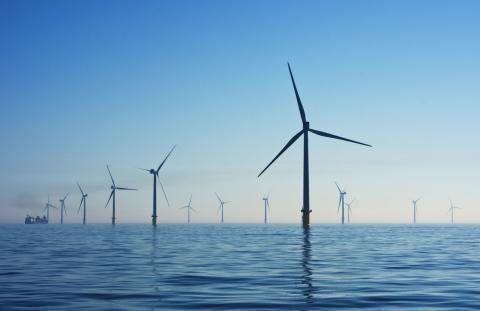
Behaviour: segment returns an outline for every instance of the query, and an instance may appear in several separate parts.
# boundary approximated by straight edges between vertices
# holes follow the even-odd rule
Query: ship
[[[33,216],[27,215],[25,219],[25,224],[48,224],[48,219],[44,216],[42,217],[38,216],[34,217]]]

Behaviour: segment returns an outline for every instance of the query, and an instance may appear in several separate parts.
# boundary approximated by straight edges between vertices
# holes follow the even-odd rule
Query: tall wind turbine
[[[83,223],[85,226],[86,222],[86,199],[88,195],[89,194],[84,193],[79,183],[77,181],[77,185],[81,193],[82,197],[77,211],[77,215],[80,211],[80,207],[81,208],[83,202]]]
[[[350,203],[345,203],[345,204],[347,207],[347,223],[350,224],[350,216],[352,212],[351,211],[351,206],[354,202],[355,200],[354,198],[351,202],[350,200]]]
[[[61,215],[61,224],[63,224],[63,218],[65,213],[65,217],[67,215],[65,201],[69,194],[67,193],[64,198],[59,200],[61,205],[60,207],[61,211],[60,209]]]
[[[168,206],[170,206],[169,202],[166,195],[164,188],[159,178],[159,172],[162,167],[168,158],[175,148],[175,146],[173,146],[173,147],[162,162],[160,164],[156,170],[154,169],[145,169],[141,168],[141,170],[148,172],[153,175],[153,204],[152,225],[156,227],[157,221],[157,209],[156,205],[157,197],[157,187],[156,182],[157,184],[157,178],[160,185],[161,187],[166,201]]]
[[[219,210],[217,211],[221,211],[221,222],[223,225],[224,221],[224,205],[231,202],[232,201],[223,201],[216,192],[215,194],[220,203],[219,208],[218,206]]]
[[[187,223],[190,224],[190,211],[192,210],[196,212],[196,211],[191,205],[192,200],[192,196],[191,195],[189,201],[188,205],[182,207],[179,209],[187,209],[187,213],[188,217],[187,219]]]
[[[417,208],[417,202],[420,201],[421,197],[415,200],[412,200],[413,210],[413,223],[416,224],[416,220]]]
[[[53,206],[55,205],[50,204],[50,198],[48,194],[48,200],[45,206],[44,212],[46,209],[47,213],[47,221],[49,224],[49,208],[51,207],[57,209],[57,207]]]
[[[122,187],[118,187],[116,186],[110,170],[108,165],[107,164],[107,169],[112,182],[111,189],[111,193],[107,202],[105,208],[107,207],[111,199],[113,198],[112,203],[112,225],[115,225],[115,221],[116,219],[115,214],[115,196],[116,190],[136,190],[138,189],[126,188]]]
[[[339,192],[339,202],[337,210],[337,214],[339,211],[341,205],[342,213],[342,224],[344,224],[345,217],[345,196],[347,193],[344,188],[342,191],[341,189],[337,183],[335,181],[335,184]]]
[[[450,201],[450,209],[447,211],[451,213],[451,222],[453,225],[454,221],[454,210],[457,209],[461,209],[460,207],[454,206],[451,200]]]
[[[267,209],[269,209],[269,194],[267,194],[267,196],[262,199],[264,202],[264,223],[267,224]]]
[[[269,168],[271,164],[301,136],[303,135],[304,141],[303,177],[303,197],[302,220],[304,226],[309,226],[309,216],[311,211],[310,207],[309,192],[309,169],[308,146],[308,136],[309,132],[325,137],[346,141],[370,147],[370,145],[338,136],[321,131],[311,129],[309,123],[306,118],[303,106],[300,99],[289,63],[287,63],[296,98],[302,121],[303,127],[300,131],[291,138],[285,146],[269,164],[265,168],[258,176],[259,177]]]

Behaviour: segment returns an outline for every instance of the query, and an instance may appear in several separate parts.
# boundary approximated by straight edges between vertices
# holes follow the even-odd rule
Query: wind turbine
[[[417,202],[421,200],[421,197],[415,200],[412,200],[413,210],[413,223],[416,224],[416,220],[417,208]]]
[[[354,203],[355,199],[354,199],[349,203],[345,203],[347,206],[347,223],[350,224],[351,207],[351,205]]]
[[[267,196],[262,199],[264,202],[264,223],[267,224],[267,207],[269,211],[269,194],[267,194]]]
[[[224,205],[231,202],[232,201],[223,201],[216,192],[215,194],[220,203],[218,212],[219,211],[221,210],[221,222],[223,225],[224,221]]]
[[[152,225],[156,227],[157,221],[157,211],[156,202],[157,194],[156,192],[157,188],[156,184],[158,179],[166,201],[168,206],[170,206],[169,202],[166,195],[164,188],[159,178],[159,172],[162,167],[168,158],[175,148],[175,146],[173,146],[173,147],[162,162],[161,163],[156,170],[154,169],[145,169],[141,168],[141,170],[148,172],[153,175],[153,204]]]
[[[259,177],[269,168],[271,164],[301,136],[303,135],[304,141],[303,175],[303,198],[302,219],[303,226],[309,226],[309,216],[311,211],[310,207],[309,192],[309,169],[308,146],[308,136],[309,132],[325,137],[341,140],[371,147],[371,145],[366,144],[331,134],[313,129],[311,129],[309,123],[306,118],[303,106],[300,99],[289,63],[287,63],[296,98],[302,121],[303,127],[300,131],[291,138],[285,146],[269,164],[265,168],[258,176]]]
[[[50,198],[48,194],[48,200],[45,206],[44,212],[46,209],[47,213],[47,221],[49,224],[49,208],[51,207],[57,209],[57,207],[51,204],[50,203]]]
[[[342,211],[342,224],[344,224],[345,214],[344,212],[345,208],[345,196],[347,193],[344,188],[342,191],[341,189],[337,183],[335,182],[337,188],[339,192],[340,197],[339,198],[339,204],[337,210],[337,214],[339,211],[341,205]]]
[[[77,185],[81,193],[82,197],[82,198],[77,211],[77,215],[80,211],[80,207],[81,208],[83,202],[83,223],[85,226],[86,222],[86,199],[88,195],[89,194],[84,193],[80,185],[77,180]]]
[[[190,211],[192,210],[196,212],[196,211],[191,205],[192,200],[192,196],[191,195],[189,201],[188,205],[182,207],[179,209],[187,209],[187,212],[188,217],[187,219],[189,225],[190,223]]]
[[[138,189],[126,188],[122,187],[118,187],[116,186],[110,170],[108,165],[107,164],[107,169],[112,182],[111,189],[111,193],[107,202],[105,206],[105,208],[107,207],[111,199],[113,198],[112,203],[112,225],[115,225],[115,219],[116,221],[115,212],[115,191],[118,190],[136,190]]]
[[[67,193],[64,198],[59,200],[61,205],[60,210],[61,208],[61,224],[63,224],[63,218],[65,213],[65,217],[67,215],[65,201],[69,194]]]
[[[450,201],[450,209],[447,211],[451,213],[451,222],[453,225],[454,221],[454,210],[457,209],[461,209],[460,207],[454,206],[451,200]]]

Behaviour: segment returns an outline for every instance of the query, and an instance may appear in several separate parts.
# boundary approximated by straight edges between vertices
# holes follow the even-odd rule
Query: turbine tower
[[[447,211],[451,213],[451,222],[453,225],[454,221],[454,210],[457,209],[461,209],[460,207],[454,206],[451,200],[450,201],[450,209]]]
[[[182,207],[179,209],[187,209],[187,223],[190,224],[190,211],[192,210],[196,212],[196,211],[191,205],[192,200],[192,196],[191,194],[188,205]]]
[[[156,204],[157,198],[157,191],[156,193],[157,187],[157,178],[162,190],[167,204],[169,207],[170,205],[163,186],[159,178],[159,172],[168,158],[175,148],[175,146],[173,146],[173,147],[162,162],[160,164],[156,170],[154,169],[145,169],[141,168],[141,170],[143,170],[153,175],[153,204],[152,225],[156,227],[157,221],[157,208]]]
[[[412,200],[413,210],[413,223],[416,224],[417,207],[417,202],[420,201],[421,197],[415,200]]]
[[[81,206],[82,208],[82,202],[83,204],[83,223],[85,226],[86,222],[86,199],[88,195],[89,194],[84,193],[80,185],[77,180],[77,185],[81,193],[82,197],[77,211],[77,215],[80,211]]]
[[[50,198],[48,194],[48,200],[45,206],[44,212],[46,209],[47,213],[47,221],[49,224],[49,208],[51,207],[57,209],[57,207],[53,206],[55,205],[50,204]]]
[[[350,224],[350,216],[352,212],[351,211],[351,205],[354,203],[355,199],[354,199],[349,203],[345,203],[347,207],[347,223]]]
[[[219,208],[218,212],[219,211],[221,211],[221,222],[223,225],[224,221],[224,205],[231,202],[232,201],[223,201],[216,192],[215,194],[220,203]]]
[[[335,184],[339,192],[339,202],[337,210],[337,214],[339,211],[341,205],[342,211],[342,224],[344,224],[345,220],[345,196],[347,193],[344,188],[342,191],[341,189],[337,183],[335,181]]]
[[[311,212],[309,194],[309,169],[308,146],[308,136],[309,132],[325,137],[341,140],[366,146],[371,147],[370,145],[338,136],[310,128],[310,125],[306,118],[303,106],[300,99],[289,63],[287,63],[296,98],[302,121],[303,127],[298,133],[294,135],[277,155],[265,168],[258,176],[259,178],[273,163],[273,162],[299,138],[303,135],[304,140],[303,171],[303,198],[302,219],[303,226],[305,227],[309,226],[310,221],[309,217]]]
[[[112,199],[112,225],[115,225],[115,219],[116,221],[115,212],[115,196],[116,190],[136,190],[138,189],[126,188],[122,187],[118,187],[116,186],[110,170],[108,165],[107,164],[107,169],[112,182],[111,189],[111,193],[107,202],[105,206],[105,208],[107,207],[111,199]]]
[[[64,213],[66,217],[66,214],[67,216],[65,201],[69,194],[67,193],[64,198],[59,200],[61,205],[60,207],[61,215],[61,224],[63,224]]]
[[[262,199],[264,202],[264,223],[267,224],[267,208],[269,211],[269,194],[267,194],[267,196]]]

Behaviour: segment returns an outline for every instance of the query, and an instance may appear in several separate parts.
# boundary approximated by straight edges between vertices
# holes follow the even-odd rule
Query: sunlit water
[[[399,310],[480,309],[480,226],[454,225],[411,226],[389,225],[313,225],[307,233],[298,225],[161,225],[155,229],[148,225],[7,225],[0,225],[0,310],[40,309],[45,310],[140,310],[231,309],[272,310],[363,309]]]

